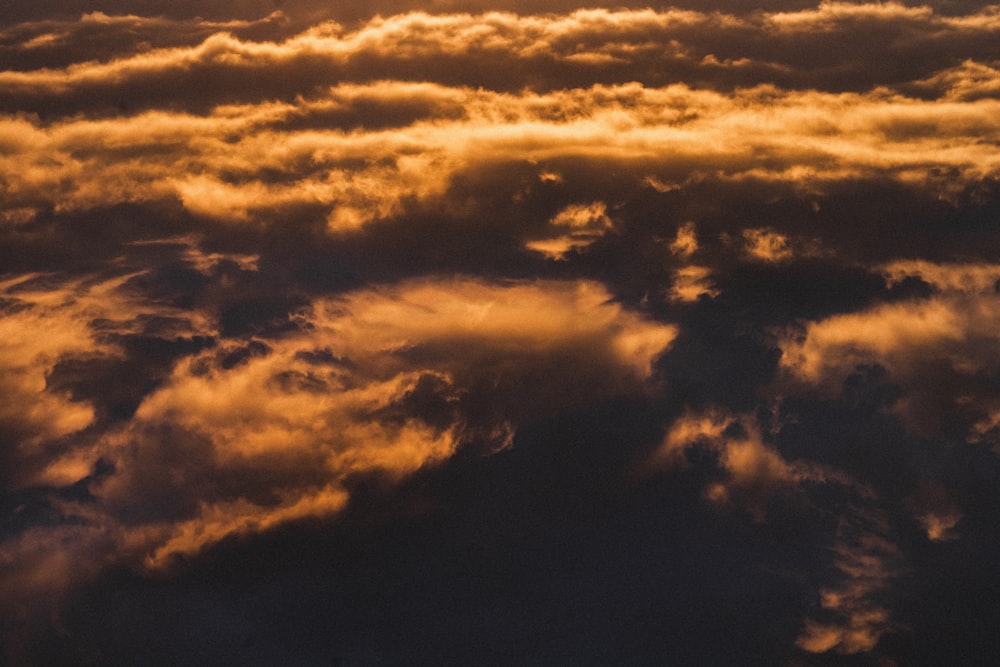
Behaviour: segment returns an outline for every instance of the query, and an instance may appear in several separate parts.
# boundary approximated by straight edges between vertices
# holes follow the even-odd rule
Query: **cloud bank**
[[[1000,424],[998,221],[1000,217],[1000,13],[996,5],[869,3],[580,7],[575,3],[386,2],[359,9],[304,2],[76,4],[51,0],[0,15],[0,619],[3,659],[11,664],[745,663],[749,654],[769,664],[940,664],[957,654],[981,662],[994,654]]]

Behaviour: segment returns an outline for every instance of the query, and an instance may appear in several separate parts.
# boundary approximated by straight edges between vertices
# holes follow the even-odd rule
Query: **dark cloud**
[[[217,105],[312,96],[334,83],[403,80],[516,92],[528,87],[540,91],[634,82],[657,88],[678,82],[725,91],[768,84],[786,89],[864,92],[880,87],[926,96],[953,94],[996,99],[995,43],[998,27],[988,8],[959,18],[937,13],[927,7],[825,3],[815,8],[744,15],[665,8],[658,12],[649,9],[581,10],[565,15],[532,12],[529,7],[517,7],[520,13],[452,14],[413,12],[351,24],[331,22],[309,27],[282,14],[254,16],[255,21],[219,21],[85,15],[82,20],[18,24],[0,33],[0,47],[11,54],[0,104],[7,113],[32,112],[49,122],[65,114],[84,113],[105,117],[130,115],[151,109],[185,109],[203,113]]]
[[[0,663],[16,665],[191,664],[928,664],[987,664],[994,654],[1000,429],[998,108],[996,9],[974,3],[706,5],[581,9],[576,2],[376,2],[78,3],[50,1],[0,9]]]
[[[157,15],[113,14],[85,10],[67,19],[60,20],[49,15],[39,20],[14,24],[0,31],[0,53],[4,54],[9,70],[28,71],[46,68],[63,68],[82,61],[108,61],[131,56],[138,52],[160,49],[193,46],[216,32],[223,31],[255,40],[275,39],[281,37],[288,18],[278,12],[257,20],[206,21],[201,19],[173,20]]]
[[[124,354],[122,357],[71,357],[58,360],[46,378],[46,391],[68,394],[72,400],[88,402],[94,406],[98,423],[130,419],[142,400],[164,380],[177,358],[194,353],[213,343],[212,338],[202,337],[169,339],[131,335],[116,341]]]

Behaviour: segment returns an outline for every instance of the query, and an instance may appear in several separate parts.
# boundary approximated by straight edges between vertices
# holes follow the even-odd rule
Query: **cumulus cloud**
[[[71,19],[50,17],[10,25],[0,30],[0,48],[9,69],[24,71],[43,68],[65,67],[81,60],[110,60],[129,57],[138,52],[161,48],[192,46],[217,32],[224,31],[245,37],[260,39],[269,36],[278,37],[289,19],[278,10],[263,18],[212,21],[199,19],[185,21],[158,16],[129,14],[109,14],[99,11],[78,14]]]
[[[344,85],[310,100],[219,107],[206,116],[155,111],[120,120],[71,119],[47,127],[26,117],[10,117],[0,124],[5,150],[2,162],[7,175],[5,210],[12,223],[45,205],[71,211],[125,202],[179,199],[192,213],[238,222],[308,205],[327,209],[330,229],[343,231],[402,212],[408,202],[435,201],[459,174],[482,165],[518,160],[553,161],[563,159],[607,160],[667,175],[693,171],[714,178],[790,183],[808,190],[848,178],[889,177],[904,183],[925,182],[930,170],[952,174],[940,186],[943,193],[997,174],[998,162],[989,140],[998,133],[996,102],[943,103],[873,94],[864,95],[782,92],[764,88],[745,90],[730,96],[678,86],[651,89],[634,84],[524,95],[385,81],[364,86]],[[393,116],[402,104],[430,116],[405,119],[402,126],[370,129],[297,127],[309,115],[343,113],[345,120],[368,106],[372,113]],[[597,214],[589,232],[578,226],[561,241],[576,246],[607,226]],[[753,231],[752,252],[778,252],[777,236],[764,237]],[[567,226],[554,217],[553,229]]]
[[[108,331],[94,330],[94,322],[120,323],[113,328],[120,335],[133,334],[145,315],[167,316],[171,313],[159,307],[143,304],[122,294],[121,287],[131,276],[100,276],[83,280],[54,275],[24,275],[3,282],[4,316],[0,322],[3,331],[4,399],[2,408],[4,428],[11,438],[5,483],[15,486],[73,483],[89,473],[93,461],[79,461],[72,437],[91,425],[96,417],[93,404],[79,400],[72,388],[64,387],[53,381],[69,359],[115,358],[122,352],[107,336]],[[198,330],[198,323],[185,318],[178,320],[178,335]]]
[[[131,419],[64,452],[49,450],[39,480],[57,486],[87,479],[96,465],[111,466],[114,472],[89,485],[94,500],[62,509],[79,523],[73,528],[35,529],[5,543],[2,552],[20,578],[30,571],[25,588],[40,586],[51,593],[78,581],[62,560],[24,561],[35,551],[60,543],[61,558],[82,557],[95,567],[116,562],[159,569],[225,539],[261,532],[291,521],[329,517],[349,501],[348,477],[376,472],[396,478],[448,458],[465,439],[508,438],[515,424],[612,396],[644,392],[653,361],[672,341],[674,328],[647,321],[608,301],[608,294],[596,283],[539,283],[492,285],[476,281],[424,281],[317,301],[300,314],[297,331],[267,342],[251,341],[247,346],[214,347],[182,358],[160,387],[144,398]],[[12,414],[34,405],[26,422],[38,428],[21,446],[29,448],[81,431],[92,419],[86,402],[71,407],[39,386],[29,395],[29,369],[23,370],[25,391],[7,394]],[[93,337],[85,319],[75,333],[52,318],[78,316],[83,303],[65,313],[60,309],[33,314],[85,345]],[[30,324],[14,316],[4,321],[12,331]],[[576,392],[567,388],[600,382],[595,391]],[[69,355],[48,341],[43,346],[51,355]],[[37,365],[43,361],[22,348],[18,355]],[[49,413],[60,414],[59,422],[45,419]]]
[[[568,252],[585,248],[590,245],[613,228],[613,221],[607,216],[606,205],[602,202],[595,202],[588,205],[572,205],[562,210],[548,222],[553,232],[560,235],[548,238],[531,241],[526,244],[529,249],[539,252],[552,259],[562,259]]]
[[[699,450],[715,453],[722,476],[707,481],[702,495],[713,506],[749,512],[758,523],[773,520],[767,509],[779,493],[792,493],[809,504],[825,494],[842,494],[847,510],[839,512],[829,548],[831,565],[840,575],[816,592],[815,610],[805,618],[795,644],[807,653],[863,654],[874,649],[880,638],[899,624],[880,600],[901,573],[902,555],[891,539],[890,528],[875,491],[839,469],[809,460],[788,461],[779,453],[753,417],[714,408],[703,412],[687,411],[671,425],[660,446],[645,465],[646,472],[667,467],[689,468],[699,456]],[[943,536],[934,514],[923,517],[931,539],[938,540]]]
[[[941,84],[968,87],[955,62],[966,61],[965,71],[988,69],[995,58],[992,48],[998,27],[991,11],[960,17],[940,15],[925,7],[824,3],[819,9],[740,16],[689,10],[579,10],[566,14],[520,14],[494,11],[477,14],[435,14],[412,12],[376,17],[353,28],[332,21],[302,29],[302,24],[284,24],[280,13],[258,22],[167,21],[126,17],[113,20],[94,13],[79,24],[55,24],[43,32],[29,25],[6,30],[2,40],[17,57],[67,42],[49,59],[29,59],[0,75],[5,87],[0,106],[9,111],[81,111],[105,115],[160,106],[203,109],[212,105],[264,99],[291,100],[337,81],[358,83],[389,78],[439,82],[515,92],[527,85],[539,91],[636,81],[652,89],[687,79],[722,90],[768,84],[790,89],[861,92],[879,88],[896,90],[922,80],[932,90],[942,91]],[[119,51],[87,35],[95,31],[125,33]],[[38,48],[24,48],[37,39]]]
[[[693,449],[703,449],[717,453],[719,466],[725,473],[724,478],[707,484],[703,494],[708,501],[721,506],[734,506],[747,510],[757,522],[766,520],[768,503],[773,495],[793,488],[804,482],[831,482],[850,486],[854,484],[848,476],[809,461],[788,461],[768,442],[757,421],[752,416],[733,414],[721,408],[712,408],[701,413],[689,410],[671,425],[660,446],[646,465],[649,469],[675,466],[686,467]]]
[[[142,646],[173,644],[174,662],[595,662],[733,664],[752,654],[775,664],[846,659],[905,664],[952,659],[931,638],[989,657],[997,612],[968,602],[995,583],[1000,394],[997,346],[1000,177],[996,7],[950,1],[924,5],[783,1],[764,10],[744,4],[662,6],[454,0],[433,3],[163,2],[44,0],[0,11],[0,586],[0,662],[50,664],[132,663]]]
[[[861,312],[849,313],[806,324],[803,332],[785,338],[782,365],[794,376],[818,386],[833,389],[858,365],[879,364],[885,367],[904,392],[896,408],[917,432],[929,433],[939,429],[960,414],[976,423],[969,434],[982,433],[998,397],[994,385],[984,377],[998,367],[993,323],[997,317],[998,298],[994,285],[1000,275],[991,265],[942,265],[926,262],[898,262],[885,267],[890,280],[918,277],[936,288],[936,293],[926,298],[879,305]]]
[[[788,245],[788,238],[769,229],[746,229],[743,233],[747,254],[756,259],[773,262],[791,258],[792,252]]]

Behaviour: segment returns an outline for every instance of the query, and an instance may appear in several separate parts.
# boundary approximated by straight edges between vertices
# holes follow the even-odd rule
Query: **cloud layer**
[[[1,658],[11,664],[527,663],[740,664],[751,654],[771,664],[940,664],[961,644],[972,663],[992,655],[997,612],[982,591],[996,591],[1000,402],[998,342],[1000,221],[1000,11],[996,5],[868,3],[582,8],[575,3],[393,2],[339,9],[312,2],[77,4],[52,0],[0,16],[0,601]]]

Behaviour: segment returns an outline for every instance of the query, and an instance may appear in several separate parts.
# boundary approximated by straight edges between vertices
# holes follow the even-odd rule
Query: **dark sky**
[[[0,8],[0,663],[7,665],[989,665],[1000,653],[1000,16],[1000,6],[971,2],[656,4],[461,0],[434,2],[39,0]]]

